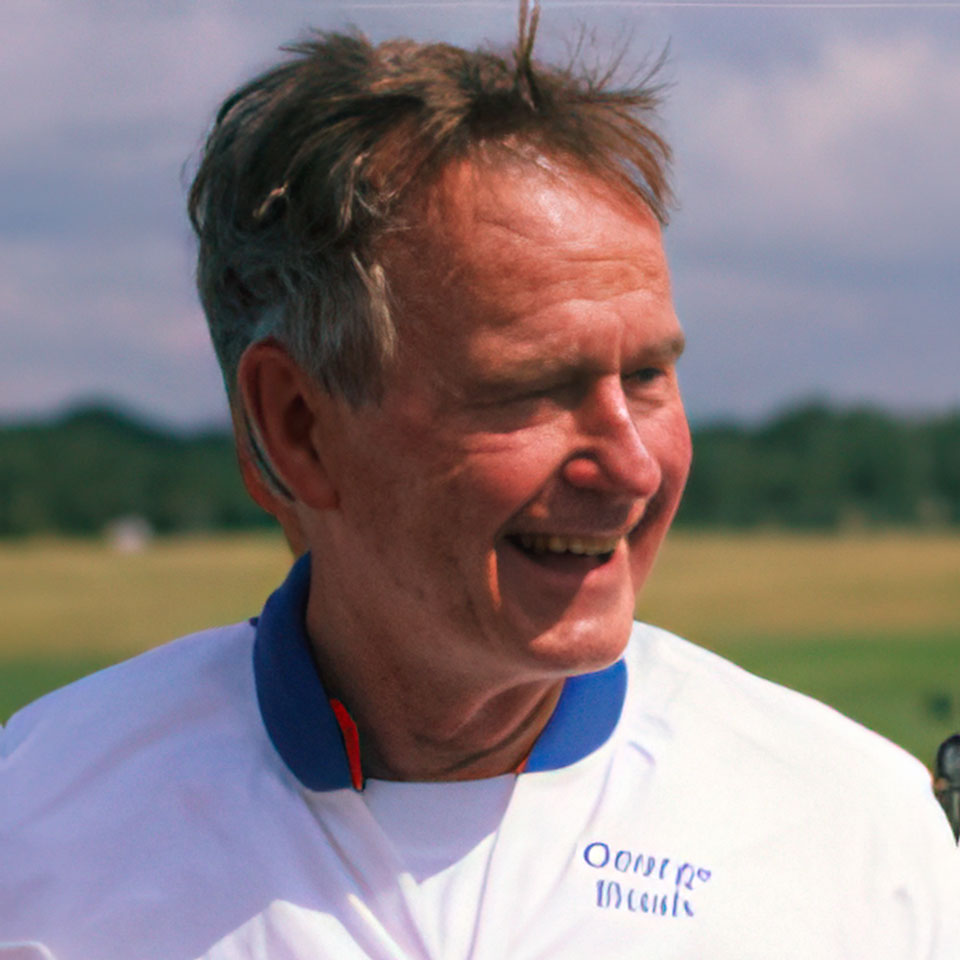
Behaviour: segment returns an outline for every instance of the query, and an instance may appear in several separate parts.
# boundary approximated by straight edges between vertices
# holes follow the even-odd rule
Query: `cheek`
[[[473,504],[489,526],[492,521],[498,526],[506,524],[517,512],[526,507],[534,508],[537,499],[548,486],[563,461],[563,450],[549,431],[537,432],[526,430],[503,436],[488,438],[476,444],[465,458],[456,481],[459,496]]]
[[[509,434],[483,434],[450,429],[434,420],[428,428],[395,421],[391,430],[365,436],[356,450],[344,493],[358,522],[381,549],[389,551],[392,543],[430,545],[434,558],[461,556],[466,545],[474,558],[478,540],[491,548],[500,530],[527,502],[534,500],[551,476],[558,454],[549,431],[524,430]]]
[[[665,499],[679,498],[687,479],[690,467],[692,451],[689,427],[682,407],[678,407],[665,413],[663,417],[650,425],[650,429],[644,441],[650,454],[659,464],[662,474],[661,492]]]
[[[674,509],[678,506],[690,472],[692,451],[688,433],[685,440],[679,441],[671,447],[664,473],[669,479],[669,493],[675,498]]]
[[[648,576],[660,547],[678,508],[689,471],[691,459],[690,433],[683,410],[679,408],[667,412],[657,420],[649,423],[643,439],[649,453],[658,463],[661,473],[660,490],[651,505],[648,525],[642,538],[635,543],[632,555],[632,568],[635,589],[639,591]]]
[[[338,463],[338,485],[341,510],[347,533],[356,537],[358,550],[362,547],[380,557],[390,557],[396,552],[412,548],[415,540],[426,533],[425,520],[429,518],[428,506],[432,499],[430,463],[422,435],[417,442],[396,430],[357,430],[351,433],[349,447],[342,451]]]

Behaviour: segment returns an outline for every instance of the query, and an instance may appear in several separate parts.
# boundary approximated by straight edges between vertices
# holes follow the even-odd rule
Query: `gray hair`
[[[189,195],[189,214],[199,242],[197,284],[229,395],[234,398],[238,360],[249,345],[272,335],[284,344],[298,364],[329,391],[357,404],[378,396],[383,370],[394,354],[397,337],[384,270],[373,254],[375,240],[394,224],[400,201],[452,160],[496,151],[553,156],[629,189],[665,224],[671,197],[667,177],[671,150],[647,122],[659,104],[659,89],[649,83],[656,67],[635,86],[610,90],[611,70],[604,72],[542,66],[531,58],[539,11],[521,0],[519,36],[509,55],[399,39],[374,46],[360,34],[316,33],[284,50],[293,56],[231,94],[218,112]]]

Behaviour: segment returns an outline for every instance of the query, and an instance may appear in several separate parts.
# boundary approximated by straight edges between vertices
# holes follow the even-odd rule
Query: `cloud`
[[[960,151],[960,125],[950,119],[960,116],[960,35],[938,37],[933,33],[909,30],[896,34],[828,34],[813,59],[747,71],[734,64],[700,63],[685,73],[674,107],[678,129],[681,188],[685,207],[685,238],[700,247],[720,249],[732,234],[743,248],[776,245],[784,251],[823,252],[849,259],[889,261],[943,256],[942,243],[957,239],[960,193],[955,184],[955,159]]]
[[[240,17],[231,16],[224,4],[155,4],[106,3],[66,4],[42,0],[5,0],[0,14],[8,43],[0,74],[6,92],[4,115],[13,142],[37,143],[58,132],[101,124],[113,126],[139,122],[148,116],[179,124],[194,117],[198,90],[212,91],[211,80],[237,81],[237,64],[247,60],[256,41]]]
[[[77,398],[111,395],[132,406],[180,421],[224,419],[222,389],[202,314],[191,287],[188,249],[167,236],[146,234],[133,243],[128,237],[113,243],[77,244],[70,238],[0,242],[0,301],[3,305],[5,342],[14,344],[0,359],[0,415],[26,410],[49,409]]]
[[[869,403],[905,410],[943,409],[960,403],[955,361],[960,354],[960,324],[929,322],[954,315],[955,291],[920,278],[890,288],[882,284],[860,284],[802,273],[789,277],[737,265],[701,263],[686,269],[677,285],[677,307],[690,342],[680,367],[689,409],[697,421],[729,416],[760,417],[791,402],[815,396],[845,403]]]
[[[826,30],[799,56],[755,62],[706,58],[685,66],[669,110],[678,150],[681,209],[669,234],[678,304],[692,344],[685,360],[689,406],[697,419],[733,414],[756,416],[796,399],[813,395],[913,409],[960,404],[955,358],[960,355],[960,332],[954,304],[960,296],[957,255],[960,244],[960,191],[955,182],[955,158],[960,152],[960,126],[950,120],[960,115],[960,32],[938,34],[911,26],[879,32]]]
[[[0,354],[0,413],[49,408],[79,397],[105,394],[172,419],[203,420],[225,416],[221,384],[192,284],[192,246],[186,221],[181,168],[196,148],[219,97],[249,71],[254,49],[266,56],[255,32],[225,4],[67,4],[30,0],[7,0],[0,8],[0,29],[9,42],[0,73],[5,94],[0,106],[6,146],[0,158],[0,290],[4,346]]]

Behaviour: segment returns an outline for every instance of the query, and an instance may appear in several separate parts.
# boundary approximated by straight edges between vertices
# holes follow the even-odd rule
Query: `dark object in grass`
[[[960,734],[954,734],[946,739],[939,747],[936,758],[934,788],[937,798],[943,807],[950,822],[955,837],[960,843]]]
[[[954,711],[953,698],[951,694],[945,691],[935,691],[928,693],[926,699],[926,709],[931,718],[938,722],[943,723],[948,722],[952,716]]]

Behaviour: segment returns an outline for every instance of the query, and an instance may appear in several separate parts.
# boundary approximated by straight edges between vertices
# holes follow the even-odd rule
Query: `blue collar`
[[[304,624],[310,577],[309,553],[295,563],[284,583],[270,596],[256,625],[253,661],[257,697],[264,724],[275,749],[298,780],[309,790],[324,791],[351,788],[350,769],[341,731],[314,663]],[[587,756],[608,740],[620,717],[626,691],[626,667],[621,659],[601,671],[567,678],[553,714],[528,757],[524,772],[539,772],[565,767]]]

